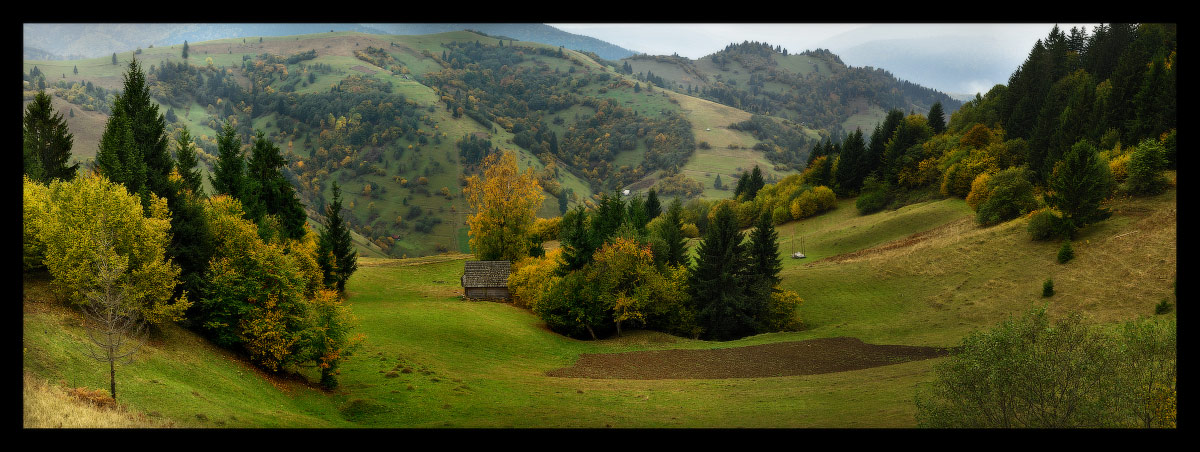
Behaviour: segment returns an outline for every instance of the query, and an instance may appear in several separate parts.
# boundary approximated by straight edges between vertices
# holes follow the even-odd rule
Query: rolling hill
[[[286,171],[317,225],[335,180],[344,189],[349,220],[363,250],[371,255],[398,257],[469,251],[464,223],[469,207],[461,195],[465,175],[475,172],[481,156],[501,149],[519,152],[521,165],[536,170],[547,195],[539,216],[559,216],[559,198],[567,198],[567,207],[588,201],[599,192],[628,188],[640,194],[655,186],[662,196],[725,198],[730,193],[714,187],[718,175],[729,186],[757,164],[770,182],[801,170],[810,145],[852,126],[872,126],[892,104],[880,103],[867,91],[835,102],[797,97],[842,74],[853,72],[827,54],[783,55],[736,47],[695,62],[677,58],[636,56],[618,63],[556,45],[512,40],[513,35],[544,39],[555,34],[534,26],[484,27],[490,32],[461,30],[419,35],[334,32],[188,42],[189,59],[183,59],[183,43],[140,48],[102,57],[89,59],[25,61],[27,101],[41,82],[55,95],[56,109],[73,113],[68,122],[76,136],[75,157],[86,164],[94,154],[112,96],[120,89],[127,61],[137,58],[173,131],[186,127],[196,140],[204,167],[215,162],[217,132],[225,121],[235,124],[245,145],[259,130],[283,149],[289,161]],[[785,154],[770,153],[753,134],[733,126],[763,114],[796,133]],[[896,103],[905,108],[927,108],[923,101],[900,97]],[[179,29],[156,29],[147,36],[177,36]],[[274,32],[299,31],[280,24]]]

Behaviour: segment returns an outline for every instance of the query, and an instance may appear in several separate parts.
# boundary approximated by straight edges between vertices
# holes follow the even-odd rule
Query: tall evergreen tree
[[[648,192],[645,204],[645,210],[648,216],[648,220],[652,220],[662,214],[662,207],[654,188],[650,188]]]
[[[848,134],[842,144],[841,155],[835,174],[835,191],[842,196],[850,196],[856,193],[861,189],[863,180],[866,176],[867,169],[865,168],[866,146],[861,130],[856,128],[855,132]]]
[[[23,118],[23,153],[24,173],[37,182],[46,183],[54,179],[72,180],[75,176],[80,163],[69,164],[73,142],[73,138],[62,115],[55,112],[51,103],[51,97],[40,91],[26,108]]]
[[[782,269],[782,262],[779,255],[778,242],[778,235],[769,212],[760,216],[749,236],[750,241],[748,256],[749,260],[746,273],[750,290],[761,295],[769,294],[769,291],[781,282],[780,273]]]
[[[658,234],[667,246],[663,262],[671,266],[687,265],[687,239],[682,232],[683,222],[682,217],[683,209],[681,200],[677,196],[669,204],[663,220],[660,224]]]
[[[741,195],[749,190],[750,184],[750,175],[748,171],[744,171],[742,175],[738,181],[734,191],[733,198],[736,199]]]
[[[174,194],[167,178],[174,167],[168,148],[168,138],[165,131],[165,120],[157,104],[151,101],[145,75],[136,59],[132,59],[124,76],[124,91],[113,101],[112,112],[98,150],[96,159],[102,173],[114,181],[122,184],[133,193],[137,193],[146,201],[151,193],[165,198]],[[145,201],[143,206],[150,207]]]
[[[282,173],[281,169],[286,163],[277,145],[267,139],[264,132],[258,130],[247,165],[247,170],[244,186],[246,190],[242,199],[245,206],[247,217],[261,224],[265,215],[272,215],[280,221],[285,237],[297,239],[303,236],[306,217],[303,207],[295,195],[295,189]]]
[[[560,243],[562,263],[557,273],[562,276],[583,268],[588,263],[596,249],[591,239],[588,228],[588,214],[586,208],[582,205],[578,205],[564,214],[560,223]]]
[[[939,134],[945,131],[946,125],[943,107],[940,101],[934,103],[928,114],[928,123],[932,129],[934,134]]]
[[[218,151],[217,160],[214,164],[213,171],[209,177],[215,194],[223,194],[239,199],[244,196],[245,174],[245,159],[242,154],[240,141],[235,128],[229,123],[225,123],[217,138]]]
[[[735,215],[728,205],[722,204],[718,208],[704,238],[696,249],[695,265],[689,268],[688,287],[698,323],[703,330],[703,337],[719,340],[734,339],[758,332],[759,327],[749,308],[745,287],[744,272],[746,265],[746,251],[742,243],[743,236],[739,229]]]
[[[189,49],[187,41],[185,39],[185,41],[182,48],[182,57],[185,61],[185,63],[189,56]]]
[[[176,170],[180,175],[182,179],[183,187],[191,191],[201,197],[204,197],[202,182],[202,173],[198,166],[198,161],[195,149],[195,145],[187,128],[184,126],[176,140],[177,147],[175,156]]]
[[[346,282],[357,269],[357,254],[348,229],[342,215],[341,191],[336,181],[332,184],[333,198],[326,210],[326,223],[319,236],[317,262],[323,273],[325,286],[344,294]]]

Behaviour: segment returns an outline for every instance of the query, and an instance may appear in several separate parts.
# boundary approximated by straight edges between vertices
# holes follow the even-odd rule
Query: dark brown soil
[[[944,356],[948,354],[947,349],[933,347],[867,344],[856,338],[839,337],[721,349],[695,350],[665,350],[604,354],[583,354],[574,366],[546,372],[548,376],[607,379],[703,379],[748,378],[805,375],[848,371]]]

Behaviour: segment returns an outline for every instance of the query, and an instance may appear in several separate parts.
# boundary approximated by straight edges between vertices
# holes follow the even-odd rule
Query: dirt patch
[[[574,366],[547,372],[547,376],[607,379],[700,379],[751,378],[821,374],[862,369],[945,356],[949,353],[948,349],[934,347],[867,344],[856,338],[839,337],[721,349],[699,350],[666,350],[603,354],[583,354]]]

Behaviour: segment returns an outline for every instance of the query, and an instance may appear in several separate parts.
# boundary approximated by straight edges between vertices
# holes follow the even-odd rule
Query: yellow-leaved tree
[[[144,210],[140,197],[130,193],[124,186],[93,173],[67,181],[56,180],[45,187],[25,178],[25,201],[43,210],[35,212],[26,212],[25,257],[36,259],[40,253],[42,261],[54,280],[53,284],[57,293],[73,304],[87,305],[89,301],[87,294],[107,284],[123,291],[122,299],[135,304],[137,315],[150,324],[157,325],[180,320],[191,303],[186,298],[186,293],[177,300],[171,300],[181,270],[166,256],[166,247],[170,240],[170,215],[165,199],[150,195],[148,205]],[[105,281],[99,269],[101,262],[118,262],[119,274]]]
[[[467,220],[470,238],[469,243],[477,258],[483,260],[503,260],[516,261],[528,255],[532,245],[531,230],[535,220],[537,211],[544,199],[541,187],[531,167],[523,172],[519,171],[515,155],[509,151],[490,155],[482,161],[482,176],[474,175],[467,178],[464,191],[468,202],[475,213]]]

